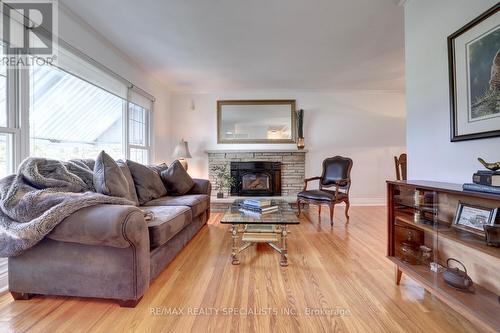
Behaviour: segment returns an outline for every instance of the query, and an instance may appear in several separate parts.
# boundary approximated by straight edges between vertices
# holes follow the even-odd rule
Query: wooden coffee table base
[[[288,233],[287,229],[287,225],[273,226],[273,231],[268,231],[263,229],[253,228],[249,230],[244,226],[243,230],[239,230],[240,224],[231,224],[232,244],[231,261],[233,265],[240,265],[239,254],[249,247],[258,243],[266,243],[279,253],[280,253],[280,266],[288,266],[288,261],[287,246],[286,242]],[[240,247],[240,242],[245,243]]]

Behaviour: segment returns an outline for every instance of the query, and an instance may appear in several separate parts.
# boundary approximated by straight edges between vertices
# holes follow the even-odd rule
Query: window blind
[[[128,101],[143,108],[147,110],[152,111],[152,107],[154,100],[153,96],[149,96],[141,90],[133,86],[128,91]]]
[[[83,58],[81,54],[78,54],[67,45],[63,45],[60,42],[58,56],[57,67],[67,72],[103,89],[123,99],[127,99],[127,95],[129,86],[122,80],[120,80],[101,68],[99,68]]]

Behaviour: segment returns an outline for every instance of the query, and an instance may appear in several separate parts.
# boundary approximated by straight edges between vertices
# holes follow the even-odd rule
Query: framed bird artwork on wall
[[[458,141],[500,136],[500,4],[499,3],[448,37],[448,45],[450,88],[451,126],[451,141]]]

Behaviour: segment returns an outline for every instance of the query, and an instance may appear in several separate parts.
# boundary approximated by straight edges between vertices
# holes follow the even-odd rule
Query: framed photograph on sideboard
[[[457,141],[477,139],[500,136],[500,3],[487,11],[448,37],[449,77],[450,83],[451,133],[451,141]]]
[[[459,201],[456,214],[452,226],[456,228],[476,234],[481,236],[485,236],[484,226],[491,226],[495,224],[497,213],[498,208],[492,208],[482,207],[461,202]]]

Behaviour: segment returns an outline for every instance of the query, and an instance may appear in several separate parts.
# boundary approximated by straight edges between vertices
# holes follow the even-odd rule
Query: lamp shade
[[[192,157],[189,151],[188,144],[188,142],[187,142],[182,139],[181,139],[174,150],[173,157],[179,159],[190,158]]]

